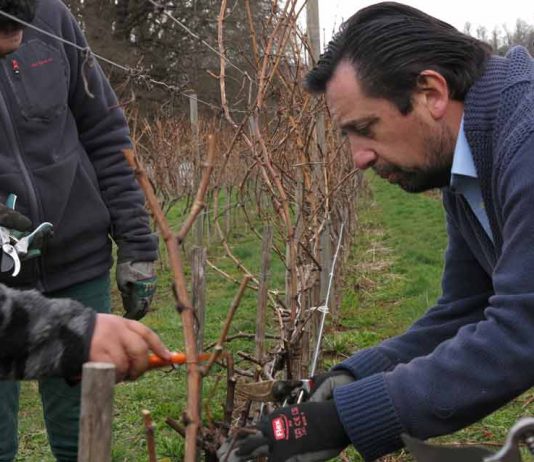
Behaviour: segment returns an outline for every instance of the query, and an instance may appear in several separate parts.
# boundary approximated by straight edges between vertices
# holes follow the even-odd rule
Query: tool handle
[[[17,195],[10,193],[7,198],[6,203],[5,205],[9,208],[13,210],[15,209],[17,199]]]
[[[185,353],[179,352],[171,352],[171,361],[165,360],[154,354],[149,354],[149,367],[152,368],[162,367],[172,365],[182,365],[186,363],[186,357]],[[211,354],[207,353],[202,353],[198,355],[198,361],[206,361],[210,358]]]

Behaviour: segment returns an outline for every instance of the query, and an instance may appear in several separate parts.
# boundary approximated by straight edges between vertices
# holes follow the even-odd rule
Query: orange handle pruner
[[[162,359],[162,358],[154,354],[149,354],[149,368],[155,368],[167,366],[172,365],[182,365],[186,363],[186,357],[185,353],[179,352],[171,352],[171,359],[170,361]],[[211,357],[211,353],[200,353],[198,356],[198,361],[207,361]]]

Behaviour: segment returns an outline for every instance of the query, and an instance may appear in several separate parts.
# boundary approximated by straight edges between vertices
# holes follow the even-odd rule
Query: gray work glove
[[[237,439],[230,438],[220,447],[217,453],[219,461],[236,462],[245,462],[260,456],[268,456],[270,461],[277,462],[317,462],[330,460],[338,455],[351,442],[344,430],[333,401],[317,403],[305,403],[279,408],[268,416],[263,417],[253,433]]]
[[[310,396],[309,401],[314,402],[320,402],[330,400],[333,398],[333,390],[337,387],[349,384],[356,380],[354,376],[347,371],[343,370],[334,370],[326,373],[317,375],[312,378],[313,385],[310,391]]]
[[[0,226],[7,229],[23,232],[29,231],[32,227],[32,223],[30,219],[18,212],[12,209],[5,205],[0,203]]]
[[[117,284],[120,291],[125,311],[124,316],[129,319],[139,320],[145,316],[149,310],[150,304],[156,289],[156,278],[154,266],[154,262],[125,262],[117,264],[116,273]]]

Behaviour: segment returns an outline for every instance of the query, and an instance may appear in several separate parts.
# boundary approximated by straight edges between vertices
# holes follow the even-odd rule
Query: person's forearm
[[[360,351],[336,367],[348,370],[356,377],[363,378],[377,373],[390,371],[400,364],[405,364],[416,358],[428,355],[440,344],[454,337],[462,327],[479,322],[484,319],[484,311],[493,292],[491,278],[472,253],[457,227],[452,216],[448,214],[448,228],[449,242],[445,257],[445,266],[442,281],[442,295],[435,306],[429,310],[405,332],[398,336],[387,340],[373,348]],[[444,204],[448,211],[448,203],[445,197]]]
[[[75,301],[67,299],[47,299],[36,291],[19,291],[0,285],[0,379],[34,379],[49,376],[73,377],[79,375],[83,362],[88,359],[90,342],[94,327],[96,313]]]

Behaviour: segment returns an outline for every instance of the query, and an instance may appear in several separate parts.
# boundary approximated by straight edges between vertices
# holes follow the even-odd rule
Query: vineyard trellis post
[[[261,365],[263,363],[265,352],[266,317],[268,304],[268,292],[270,279],[271,265],[271,258],[273,235],[273,230],[272,226],[268,225],[264,227],[262,243],[262,247],[261,270],[259,278],[258,298],[258,302],[255,339],[256,343],[256,358]]]
[[[82,376],[80,423],[78,455],[78,462],[111,462],[113,406],[113,395],[116,376],[115,365],[106,363],[89,362],[83,365]]]
[[[206,275],[207,249],[204,247],[199,247],[195,246],[192,250],[191,255],[191,281],[192,303],[196,316],[195,332],[197,352],[202,352],[204,347],[205,330],[206,320]],[[198,404],[198,408],[199,416],[202,416],[202,405],[203,381],[201,380],[199,385],[200,389],[199,393],[200,397]],[[197,461],[201,461],[201,455],[199,450],[197,456]]]
[[[190,112],[190,120],[192,135],[193,150],[194,180],[195,188],[199,187],[201,176],[201,151],[199,118],[198,107],[198,101],[197,94],[193,91],[189,92]],[[204,213],[200,213],[197,217],[194,227],[194,241],[197,246],[203,246],[204,220]]]

